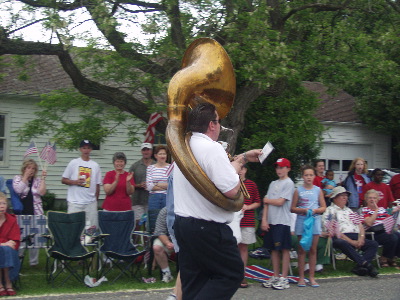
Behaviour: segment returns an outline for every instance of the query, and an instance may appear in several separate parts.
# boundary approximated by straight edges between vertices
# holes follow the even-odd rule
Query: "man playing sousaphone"
[[[173,188],[176,219],[174,226],[175,234],[180,248],[179,261],[182,284],[183,299],[230,299],[235,293],[243,279],[243,264],[238,250],[237,243],[230,228],[226,224],[232,221],[234,212],[226,210],[216,205],[202,196],[177,166],[175,166]],[[232,199],[238,198],[241,184],[238,174],[241,168],[247,161],[254,162],[259,161],[258,157],[262,150],[252,150],[237,156],[230,162],[223,148],[217,141],[221,129],[220,118],[215,106],[211,103],[205,102],[198,105],[191,110],[188,117],[188,126],[187,130],[193,132],[188,144],[197,162],[205,173],[225,197]]]

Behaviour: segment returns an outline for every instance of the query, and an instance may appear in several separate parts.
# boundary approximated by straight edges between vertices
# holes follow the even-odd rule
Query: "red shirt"
[[[110,211],[123,211],[132,210],[132,204],[130,196],[126,193],[126,180],[129,173],[125,172],[120,174],[118,183],[114,191],[111,195],[107,195],[102,206],[103,209]],[[106,173],[102,184],[111,184],[115,181],[116,171],[114,170]],[[135,184],[133,177],[130,181],[131,185]]]
[[[400,199],[400,174],[396,174],[398,175],[393,176],[389,184],[390,187],[393,195],[395,199]]]
[[[376,190],[379,194],[380,201],[377,203],[378,207],[388,208],[388,205],[394,201],[394,199],[391,191],[389,186],[388,185],[384,183],[380,183],[378,184],[372,181],[367,184],[364,185],[362,189],[362,193],[360,196],[360,201],[364,200],[364,196],[367,191],[372,189]]]
[[[15,250],[18,250],[20,243],[20,228],[17,222],[16,215],[12,214],[5,213],[6,221],[1,225],[0,230],[0,243],[4,243],[9,241],[12,240],[16,242],[16,245]]]
[[[258,189],[256,183],[251,180],[247,179],[243,181],[243,182],[250,196],[250,199],[245,199],[244,204],[246,205],[250,205],[254,203],[260,203],[260,198]],[[242,219],[241,218],[240,227],[255,227],[255,211],[254,209],[252,210],[246,210]]]
[[[313,181],[313,185],[314,185],[322,189],[323,187],[321,182],[325,177],[326,176],[322,176],[322,177],[317,175],[317,177],[316,175]]]

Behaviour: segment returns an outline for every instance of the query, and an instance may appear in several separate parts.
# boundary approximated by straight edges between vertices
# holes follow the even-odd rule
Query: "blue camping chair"
[[[135,277],[140,281],[140,275],[136,276],[140,271],[140,265],[144,258],[145,250],[143,249],[138,249],[136,245],[133,244],[133,233],[135,226],[134,211],[115,212],[103,211],[99,211],[99,225],[102,236],[103,234],[102,244],[99,250],[105,257],[102,264],[102,271],[100,277],[107,275],[113,270],[117,269],[121,272],[111,281],[114,282],[123,275],[130,277]]]
[[[22,213],[23,209],[23,205],[19,196],[14,190],[13,185],[13,179],[9,179],[6,181],[6,185],[10,192],[11,202],[14,214],[18,215]]]

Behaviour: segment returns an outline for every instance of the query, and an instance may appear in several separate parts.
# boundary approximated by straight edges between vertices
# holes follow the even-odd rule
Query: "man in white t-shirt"
[[[83,211],[86,211],[86,229],[90,228],[94,229],[98,227],[98,204],[97,202],[99,197],[101,180],[101,170],[98,164],[94,161],[90,159],[90,154],[93,149],[93,144],[88,140],[84,140],[80,142],[79,150],[81,153],[81,157],[71,160],[64,172],[62,176],[62,183],[68,185],[67,204],[68,202],[68,213]]]
[[[231,299],[243,280],[243,263],[240,256],[236,240],[233,235],[231,228],[226,224],[232,221],[234,213],[217,206],[202,196],[185,177],[177,165],[174,169],[174,211],[176,215],[174,230],[179,247],[179,263],[181,275],[183,299]],[[224,149],[217,141],[221,128],[219,116],[214,105],[209,103],[201,103],[190,112],[188,118],[188,128],[193,134],[190,140],[190,146],[195,158],[203,170],[220,191],[228,198],[236,198],[240,190],[240,182],[238,173],[243,165],[247,160],[256,162],[262,150],[252,150],[237,156],[236,160],[230,162]]]

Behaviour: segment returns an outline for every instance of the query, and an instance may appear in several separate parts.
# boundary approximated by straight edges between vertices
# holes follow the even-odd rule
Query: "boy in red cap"
[[[289,160],[285,158],[279,158],[275,163],[275,169],[279,179],[275,181],[271,182],[267,193],[263,200],[264,206],[261,227],[266,233],[264,236],[264,247],[271,250],[271,256],[274,274],[268,281],[261,285],[267,288],[271,287],[278,290],[289,289],[289,283],[287,277],[289,269],[290,258],[291,240],[290,223],[291,225],[291,203],[295,187],[293,181],[289,178],[288,174],[291,169],[291,165]],[[282,260],[282,273],[279,269]],[[282,251],[282,257],[279,255]],[[282,277],[279,276],[280,272]]]

